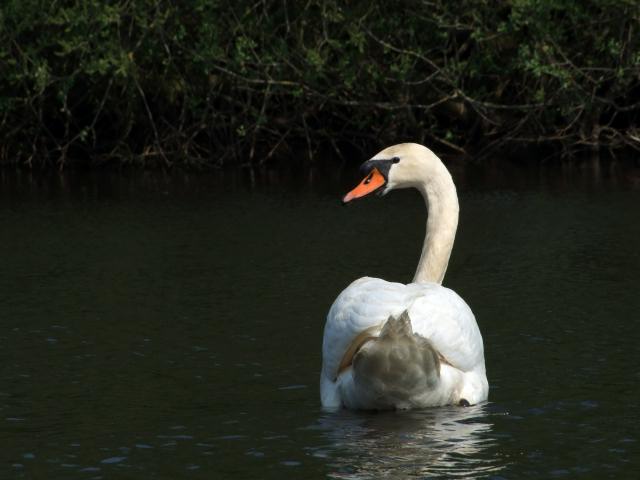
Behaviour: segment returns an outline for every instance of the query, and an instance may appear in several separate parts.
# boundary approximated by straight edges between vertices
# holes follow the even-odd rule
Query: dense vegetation
[[[425,142],[436,149],[481,154],[503,146],[548,144],[567,152],[583,147],[640,149],[640,3],[636,0],[463,0],[405,1],[263,0],[123,1],[85,0],[54,2],[42,0],[4,0],[0,13],[0,163],[55,163],[61,168],[72,161],[114,161],[166,164],[218,165],[241,162],[259,163],[302,147],[309,157],[326,147],[339,151],[349,145],[380,144],[408,139]]]

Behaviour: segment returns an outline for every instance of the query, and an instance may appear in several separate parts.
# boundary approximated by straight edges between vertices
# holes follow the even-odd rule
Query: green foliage
[[[256,163],[303,145],[311,156],[318,146],[414,140],[455,151],[489,149],[507,144],[554,142],[561,147],[599,146],[640,148],[640,134],[637,125],[640,102],[640,5],[634,0],[553,0],[367,1],[310,0],[306,2],[201,0],[182,2],[143,0],[137,2],[92,0],[57,2],[5,0],[0,13],[0,162],[57,162],[61,169],[67,162],[116,158],[155,163],[219,164],[239,158]]]

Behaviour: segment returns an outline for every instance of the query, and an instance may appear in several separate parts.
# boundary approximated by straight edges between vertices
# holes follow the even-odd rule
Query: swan
[[[448,170],[437,156],[426,147],[415,143],[403,143],[386,148],[360,166],[365,179],[342,198],[344,204],[373,193],[384,195],[394,189],[415,188],[422,194],[428,209],[426,233],[421,255],[413,281],[407,285],[369,277],[357,279],[339,294],[329,311],[324,330],[322,350],[323,356],[320,383],[321,402],[323,407],[369,410],[406,409],[448,405],[468,406],[487,400],[489,387],[486,374],[482,336],[471,309],[455,292],[441,285],[447,268],[458,224],[459,205],[455,186]]]

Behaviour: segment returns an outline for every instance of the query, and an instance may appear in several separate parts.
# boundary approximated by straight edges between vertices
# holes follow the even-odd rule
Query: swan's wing
[[[411,294],[413,290],[402,284],[387,282],[380,279],[364,277],[355,281],[342,291],[333,304],[328,314],[323,337],[323,374],[329,378],[333,379],[337,373],[339,364],[348,347],[354,338],[363,331],[371,327],[380,326],[388,319],[389,315],[399,315],[411,300]]]
[[[430,340],[435,348],[443,355],[447,362],[464,371],[471,370],[483,361],[482,339],[474,317],[468,306],[455,292],[435,284],[404,284],[389,282],[375,278],[365,277],[355,281],[340,294],[330,309],[325,327],[323,342],[323,375],[328,379],[333,379],[337,373],[340,362],[349,345],[357,335],[366,329],[376,326],[381,326],[391,315],[398,317],[405,309],[409,311],[414,332]]]
[[[482,337],[475,318],[469,306],[453,291],[445,287],[437,286],[437,288],[430,288],[425,290],[423,295],[416,299],[409,308],[409,315],[412,321],[414,332],[430,340],[433,345],[449,364],[462,371],[470,371],[478,369],[484,370],[484,357]]]

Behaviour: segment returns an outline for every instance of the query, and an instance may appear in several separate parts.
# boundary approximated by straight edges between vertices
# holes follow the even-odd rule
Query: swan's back
[[[453,291],[434,283],[414,283],[406,285],[368,277],[364,277],[353,282],[336,299],[328,314],[323,341],[323,363],[321,386],[324,405],[334,403],[340,395],[341,362],[345,353],[355,338],[368,329],[374,337],[390,316],[397,317],[406,311],[409,315],[414,333],[428,340],[440,356],[445,368],[465,373],[472,372],[484,377],[486,383],[482,338],[474,316],[467,304]]]

